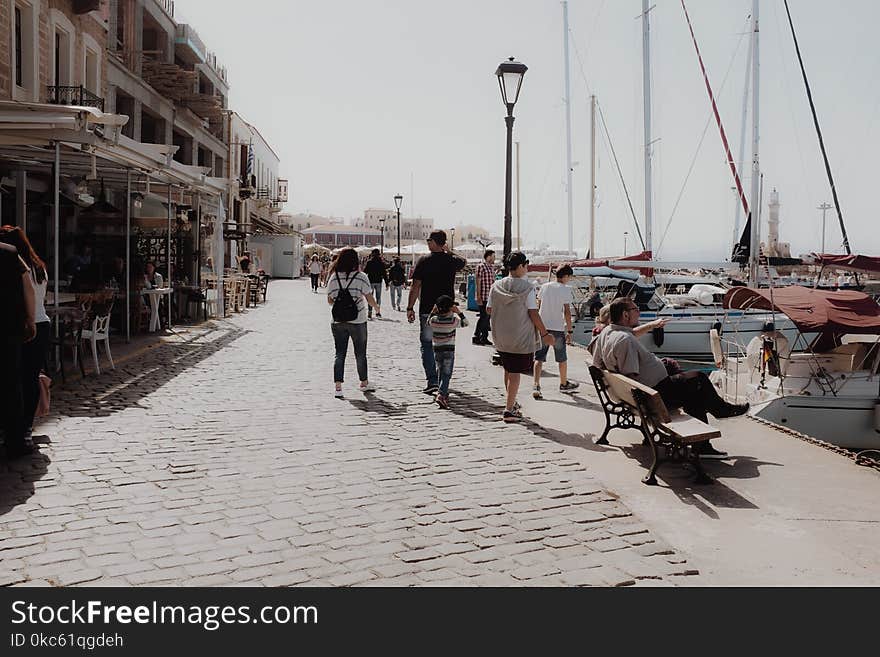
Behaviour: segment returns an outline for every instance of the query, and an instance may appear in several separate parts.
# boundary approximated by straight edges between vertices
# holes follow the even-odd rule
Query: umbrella
[[[329,248],[316,244],[312,244],[304,246],[303,252],[306,256],[310,257],[316,254],[321,255],[330,254],[331,252]]]

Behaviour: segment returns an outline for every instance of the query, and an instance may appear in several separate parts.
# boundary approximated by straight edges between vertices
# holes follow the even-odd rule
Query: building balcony
[[[94,107],[104,112],[104,99],[88,91],[82,86],[69,86],[57,85],[47,87],[48,93],[48,103],[52,104],[76,106]]]
[[[176,54],[180,55],[184,55],[183,59],[189,59],[192,63],[199,62],[205,63],[207,56],[207,50],[204,44],[195,30],[187,24],[179,24],[176,29],[175,42]]]

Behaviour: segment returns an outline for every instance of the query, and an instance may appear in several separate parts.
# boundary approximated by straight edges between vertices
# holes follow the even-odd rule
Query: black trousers
[[[681,408],[690,415],[704,422],[708,421],[707,412],[715,415],[727,407],[727,403],[719,395],[706,374],[702,372],[677,374],[668,377],[655,386],[668,409]]]
[[[7,447],[19,448],[24,446],[25,429],[24,418],[24,409],[21,382],[22,378],[21,359],[21,339],[2,336],[0,340],[0,399],[0,427],[4,434],[4,439]]]
[[[490,317],[486,310],[486,304],[479,304],[479,318],[476,324],[474,335],[473,337],[479,341],[483,341],[488,340],[489,330],[490,332]]]
[[[21,352],[22,391],[24,412],[24,427],[29,430],[33,424],[35,411],[39,400],[39,375],[45,364],[47,352],[49,347],[51,335],[51,322],[42,322],[37,324],[37,330],[36,337],[31,341],[22,345]]]
[[[312,289],[317,292],[319,279],[320,274],[310,274],[311,284]]]

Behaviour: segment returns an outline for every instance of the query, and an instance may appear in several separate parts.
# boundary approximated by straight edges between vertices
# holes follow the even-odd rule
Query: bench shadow
[[[225,323],[222,327],[214,325],[206,332],[187,340],[162,342],[141,356],[131,358],[117,364],[115,369],[102,369],[101,375],[91,374],[84,378],[72,379],[57,388],[53,388],[51,413],[43,420],[51,420],[60,417],[91,417],[108,416],[127,409],[141,406],[142,399],[190,368],[199,366],[201,362],[251,332]]]
[[[759,507],[723,483],[722,478],[751,478],[760,476],[758,465],[781,465],[776,463],[764,462],[748,457],[737,457],[735,464],[726,461],[706,460],[702,461],[704,470],[714,480],[714,484],[700,485],[693,483],[694,470],[687,462],[670,460],[661,463],[656,474],[657,478],[683,502],[694,506],[711,518],[717,519],[718,515],[712,507],[759,510]],[[649,446],[629,444],[619,448],[624,455],[637,462],[646,473],[653,462],[653,454]]]
[[[589,410],[601,412],[603,411],[601,404],[598,403],[577,395],[565,395],[565,399],[551,398],[544,397],[541,402],[547,402],[564,405],[565,406],[583,408]]]
[[[0,517],[12,511],[18,506],[27,502],[35,493],[35,482],[46,476],[51,461],[47,454],[36,452],[31,455],[10,461],[3,457],[0,461]]]

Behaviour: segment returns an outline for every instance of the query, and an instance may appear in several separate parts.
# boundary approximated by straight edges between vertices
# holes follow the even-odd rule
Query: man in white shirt
[[[571,395],[580,385],[567,380],[567,345],[571,343],[573,330],[572,325],[571,306],[574,300],[572,290],[568,285],[573,275],[573,269],[568,265],[564,265],[556,271],[556,282],[545,283],[538,292],[539,314],[547,330],[555,340],[553,347],[556,361],[558,365],[560,382],[559,391]],[[540,383],[543,363],[546,362],[549,347],[545,343],[535,354],[533,398],[543,399]]]

